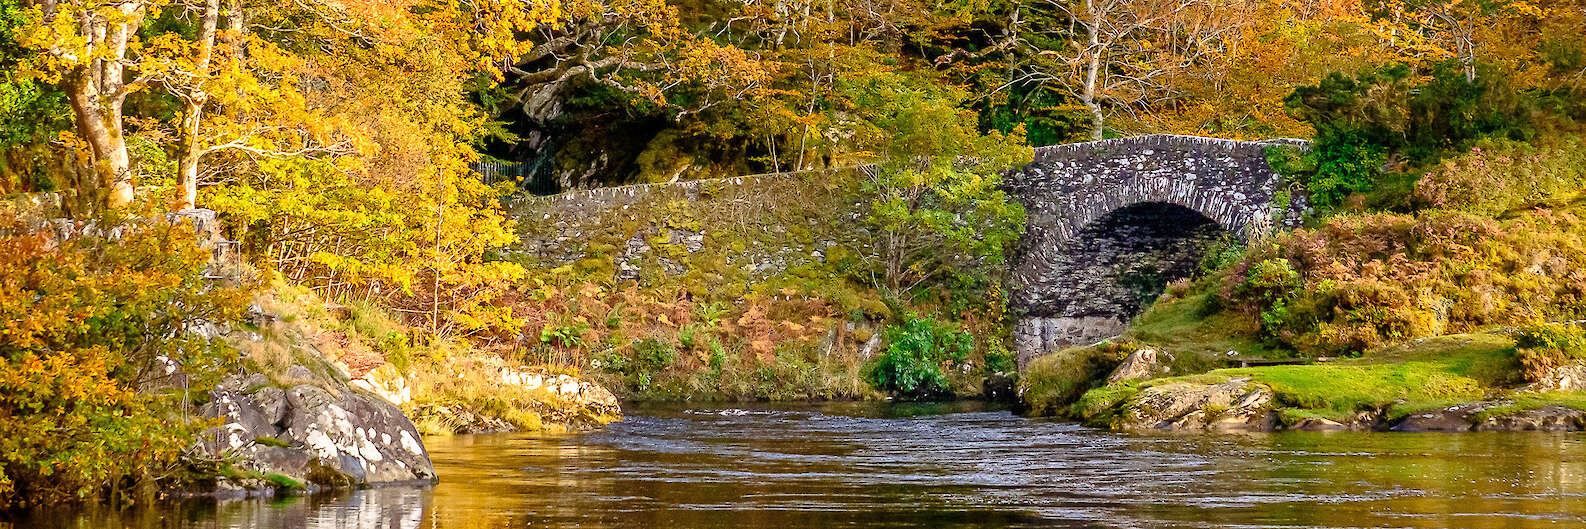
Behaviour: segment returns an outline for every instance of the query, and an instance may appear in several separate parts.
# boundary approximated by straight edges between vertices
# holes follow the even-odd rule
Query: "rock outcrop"
[[[1512,406],[1515,402],[1507,400],[1495,400],[1462,404],[1410,414],[1391,427],[1392,431],[1409,432],[1521,431],[1577,431],[1586,430],[1586,411],[1557,405],[1550,405],[1528,410],[1503,413],[1492,413],[1493,409]]]
[[[1478,431],[1586,431],[1586,410],[1558,405],[1547,405],[1531,408],[1517,405],[1517,399],[1486,400],[1415,412],[1394,420],[1391,406],[1363,410],[1343,418],[1331,418],[1299,413],[1279,419],[1281,408],[1270,388],[1241,377],[1218,383],[1204,383],[1169,381],[1147,387],[1093,416],[1081,417],[1125,430],[1324,431],[1463,432]]]
[[[1179,382],[1148,387],[1129,400],[1122,427],[1129,429],[1193,430],[1200,429],[1239,431],[1269,431],[1275,427],[1275,415],[1271,413],[1274,397],[1273,392],[1265,386],[1251,383],[1248,378],[1235,378],[1218,384],[1200,384]]]
[[[1145,380],[1162,376],[1168,373],[1169,369],[1164,360],[1171,362],[1173,358],[1171,354],[1151,349],[1140,349],[1128,355],[1106,379],[1107,384],[1115,384],[1130,380]]]
[[[201,409],[202,415],[221,418],[225,423],[200,435],[200,447],[210,456],[233,462],[234,468],[268,478],[276,483],[297,483],[311,490],[330,487],[359,486],[407,482],[429,483],[436,480],[435,470],[414,426],[399,408],[379,397],[333,381],[279,388],[264,375],[256,373],[229,377],[212,391],[212,400]],[[248,488],[250,483],[237,483],[223,478],[219,486],[221,490]]]
[[[1586,430],[1586,411],[1554,405],[1550,405],[1517,413],[1486,418],[1474,426],[1477,431],[1579,431]]]
[[[501,381],[504,385],[516,388],[520,391],[544,391],[563,401],[582,409],[587,413],[602,415],[621,416],[620,402],[609,390],[586,380],[564,374],[552,374],[538,371],[503,367],[499,373]]]
[[[1539,391],[1559,390],[1564,391],[1586,391],[1586,364],[1570,364],[1551,368],[1541,379],[1531,385],[1529,389]]]

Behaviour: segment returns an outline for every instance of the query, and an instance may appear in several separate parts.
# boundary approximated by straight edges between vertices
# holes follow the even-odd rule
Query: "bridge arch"
[[[1140,267],[1139,261],[1157,262],[1164,276],[1178,275],[1195,249],[1183,246],[1211,234],[1210,224],[1242,240],[1295,224],[1306,207],[1303,195],[1291,192],[1266,160],[1267,147],[1282,144],[1306,146],[1303,140],[1238,141],[1178,135],[1149,135],[1038,148],[1033,162],[1006,175],[1005,188],[1026,207],[1029,227],[1010,263],[1012,309],[1020,317],[1014,333],[1021,361],[1067,346],[1091,343],[1120,333],[1141,307],[1118,281],[1127,275],[1119,266]],[[1189,230],[1154,229],[1152,224],[1187,223]]]

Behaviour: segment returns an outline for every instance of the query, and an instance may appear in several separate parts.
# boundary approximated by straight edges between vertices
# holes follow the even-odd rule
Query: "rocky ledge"
[[[1139,384],[1167,373],[1164,363],[1172,356],[1143,348],[1127,356],[1106,379],[1115,401],[1094,403],[1079,414],[1081,420],[1122,430],[1209,431],[1246,431],[1267,432],[1279,430],[1332,431],[1464,432],[1469,431],[1586,431],[1586,410],[1521,397],[1543,391],[1578,391],[1586,388],[1586,366],[1570,366],[1556,370],[1545,380],[1513,394],[1514,398],[1491,399],[1407,413],[1395,413],[1394,405],[1360,411],[1347,418],[1327,418],[1305,409],[1285,408],[1270,388],[1247,377],[1232,377],[1225,379],[1178,379]]]
[[[521,402],[525,409],[537,415],[543,428],[554,430],[580,431],[594,429],[621,419],[622,413],[619,401],[608,389],[578,377],[507,365],[497,362],[479,361],[486,365],[477,371],[507,392],[535,397]],[[477,412],[463,403],[444,404],[431,402],[414,406],[412,418],[434,421],[457,433],[487,433],[516,431],[517,427],[503,418]]]
[[[1517,400],[1497,399],[1455,405],[1397,416],[1391,408],[1364,410],[1342,421],[1303,413],[1282,414],[1271,389],[1238,376],[1220,383],[1175,382],[1150,386],[1104,410],[1110,427],[1123,430],[1212,431],[1242,431],[1265,432],[1282,430],[1325,431],[1463,432],[1470,431],[1586,431],[1586,411],[1559,405],[1545,405],[1533,408],[1517,407]]]
[[[212,390],[211,401],[200,410],[207,417],[219,417],[224,423],[201,434],[199,446],[205,455],[223,462],[231,471],[223,470],[214,487],[219,494],[269,493],[276,489],[301,489],[308,492],[326,488],[353,487],[398,483],[433,483],[436,479],[435,470],[412,422],[394,405],[378,397],[333,381],[278,387],[261,373],[231,376]]]
[[[1452,406],[1409,414],[1390,428],[1394,431],[1416,432],[1437,431],[1455,432],[1464,431],[1579,431],[1586,430],[1586,411],[1557,405],[1549,405],[1527,410],[1510,413],[1492,413],[1514,405],[1514,401],[1494,400]]]

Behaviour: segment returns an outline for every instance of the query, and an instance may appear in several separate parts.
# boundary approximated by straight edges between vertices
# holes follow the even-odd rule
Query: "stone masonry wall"
[[[1120,334],[1126,329],[1129,317],[1142,312],[1166,283],[1193,275],[1207,249],[1229,235],[1218,223],[1182,206],[1160,203],[1142,203],[1121,208],[1099,218],[1063,244],[1051,271],[1055,280],[1047,294],[1039,298],[1046,306],[1026,308],[1063,316],[1020,320],[1025,325],[1039,324],[1045,327],[1029,329],[1019,334],[1024,339],[1040,339],[1040,343],[1017,344],[1015,349],[1025,352],[1022,360],[1069,345],[1091,343]]]
[[[870,232],[860,222],[870,205],[858,197],[856,179],[810,172],[607,188],[543,197],[524,197],[509,205],[510,214],[517,219],[523,242],[520,252],[535,264],[549,268],[569,266],[581,274],[614,281],[632,280],[648,285],[671,281],[690,289],[730,289],[735,296],[752,283],[801,266],[868,253],[871,247]]]

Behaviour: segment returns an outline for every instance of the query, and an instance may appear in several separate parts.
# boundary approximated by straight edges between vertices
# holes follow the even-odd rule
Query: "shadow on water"
[[[1022,418],[982,403],[761,404],[714,407],[671,405],[635,406],[628,420],[599,432],[577,435],[466,435],[426,439],[444,481],[432,489],[379,488],[334,495],[278,500],[194,501],[121,511],[81,508],[36,513],[12,527],[230,528],[234,527],[385,528],[568,527],[616,528],[993,527],[1448,527],[1477,528],[1586,527],[1586,435],[1541,433],[1401,434],[1122,435],[1056,422]]]

